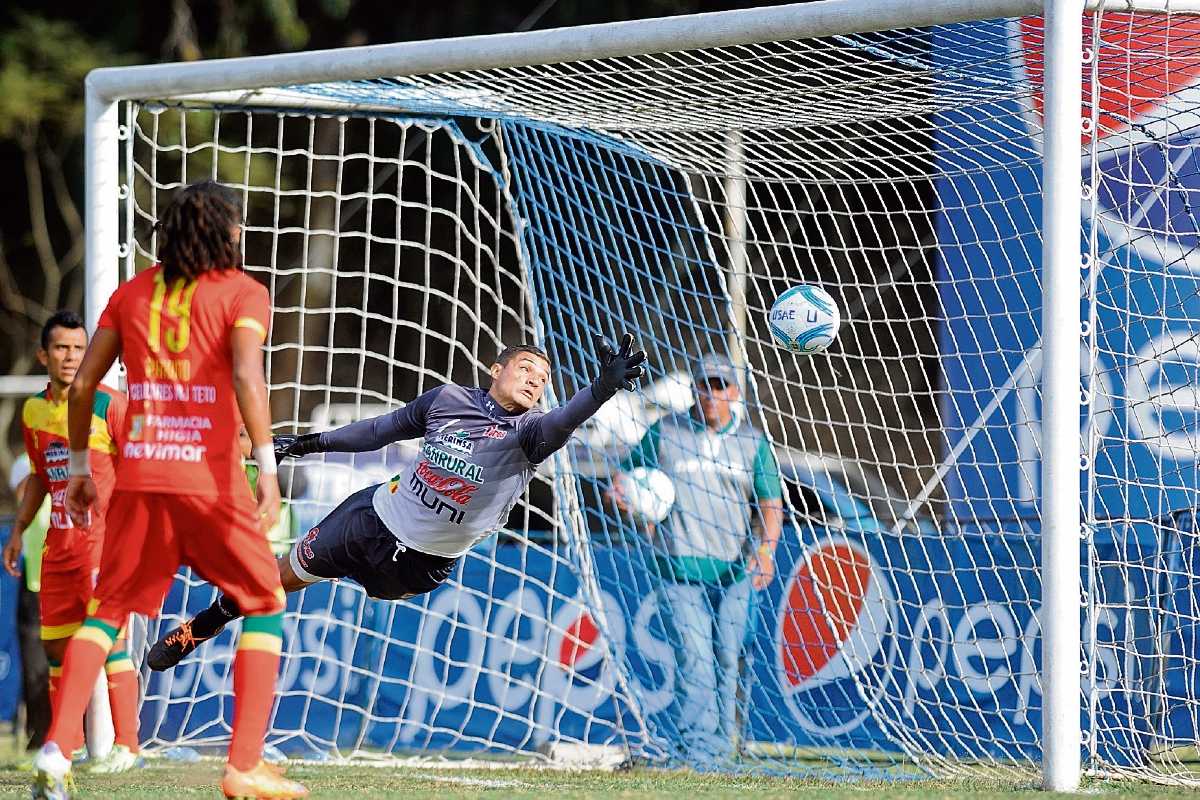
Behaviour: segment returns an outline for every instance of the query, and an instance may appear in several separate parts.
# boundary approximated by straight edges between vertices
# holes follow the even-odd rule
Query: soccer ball
[[[641,522],[654,523],[663,521],[669,513],[675,501],[676,495],[675,488],[670,478],[660,470],[643,467],[638,467],[625,474],[621,481],[621,496],[631,514]]]
[[[777,298],[769,313],[769,327],[779,345],[790,352],[801,354],[812,354],[824,349],[835,339],[840,322],[840,313],[833,299],[824,289],[814,285],[798,285],[787,290]]]

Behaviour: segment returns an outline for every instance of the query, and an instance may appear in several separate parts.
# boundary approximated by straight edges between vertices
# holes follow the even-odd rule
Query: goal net
[[[447,381],[486,386],[488,368],[504,344],[538,343],[554,362],[547,405],[563,403],[597,374],[591,338],[631,332],[650,357],[639,390],[613,399],[539,473],[499,534],[470,552],[444,588],[408,602],[372,602],[353,581],[318,585],[289,598],[282,674],[269,741],[289,755],[319,759],[575,752],[580,758],[793,774],[915,777],[1035,769],[1042,756],[1041,601],[1042,21],[1029,17],[575,61],[183,96],[165,90],[121,104],[121,252],[124,277],[152,263],[158,210],[183,183],[212,176],[238,189],[244,202],[246,270],[269,287],[274,305],[268,367],[275,432],[318,431],[390,410]],[[1097,773],[1191,781],[1198,720],[1196,465],[1200,369],[1196,194],[1200,25],[1192,17],[1088,12],[1083,39],[1080,398],[1081,551],[1080,762]],[[731,412],[766,437],[771,457],[757,466],[733,460],[727,430],[673,468],[680,497],[722,469],[745,491],[746,523],[759,520],[773,493],[752,483],[778,470],[785,520],[771,571],[743,569],[757,551],[757,525],[736,526],[737,551],[705,554],[696,540],[710,521],[677,508],[654,530],[615,509],[608,489],[665,426],[698,415],[693,373],[706,354],[727,358],[738,372],[742,401]],[[141,735],[152,746],[220,747],[230,732],[233,626],[167,675],[146,673]],[[404,441],[375,454],[308,458],[284,472],[289,520],[272,534],[280,552],[355,489],[389,480],[417,449]],[[819,284],[836,298],[843,322],[826,353],[794,356],[774,344],[766,317],[776,295],[798,283]],[[181,573],[149,641],[212,601],[211,588]],[[716,565],[712,574],[682,574],[680,541]]]

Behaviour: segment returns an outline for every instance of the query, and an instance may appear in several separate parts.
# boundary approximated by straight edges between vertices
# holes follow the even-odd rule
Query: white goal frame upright
[[[207,62],[95,69],[86,81],[86,312],[91,328],[119,280],[120,246],[119,158],[122,134],[118,106],[124,100],[348,80],[531,65],[835,35],[1039,14],[1045,15],[1045,103],[1043,219],[1043,427],[1041,537],[1043,664],[1043,788],[1068,792],[1079,786],[1081,741],[1079,672],[1080,630],[1079,390],[1077,372],[1080,333],[1078,311],[1081,271],[1079,201],[1082,163],[1080,141],[1082,12],[1104,5],[1103,0],[937,0],[824,0],[804,4],[521,33],[402,43]],[[1105,7],[1109,11],[1200,12],[1200,0],[1128,0]]]

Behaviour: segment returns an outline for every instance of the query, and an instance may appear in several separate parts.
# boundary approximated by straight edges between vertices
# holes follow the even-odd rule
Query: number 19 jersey
[[[129,402],[116,477],[120,490],[193,495],[210,499],[248,491],[237,439],[242,421],[233,387],[232,332],[237,327],[251,328],[265,341],[270,318],[269,295],[265,287],[238,270],[208,272],[189,284],[181,279],[167,283],[157,265],[118,287],[97,325],[117,332],[126,364]]]

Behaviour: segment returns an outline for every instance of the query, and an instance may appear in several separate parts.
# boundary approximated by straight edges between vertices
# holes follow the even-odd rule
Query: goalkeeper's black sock
[[[218,630],[228,623],[242,616],[236,602],[231,598],[221,595],[212,605],[198,613],[192,620],[192,635],[198,640],[204,640],[216,634]]]

